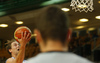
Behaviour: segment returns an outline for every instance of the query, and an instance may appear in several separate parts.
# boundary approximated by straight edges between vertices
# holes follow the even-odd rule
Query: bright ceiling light
[[[97,2],[100,3],[100,1]]]
[[[95,28],[90,28],[87,30],[91,31],[96,29]]]
[[[21,21],[18,21],[14,23],[18,24],[23,24],[23,22]]]
[[[0,24],[0,27],[8,27],[8,25],[6,24]]]
[[[82,5],[79,5],[76,7],[81,8],[86,8],[88,6],[84,5],[80,4]]]
[[[100,15],[95,17],[96,19],[100,19]]]
[[[89,20],[85,18],[83,18],[78,20],[81,22],[88,22]]]
[[[85,27],[83,26],[80,26],[76,27],[76,29],[80,29]]]
[[[68,8],[64,8],[60,9],[66,12],[70,11],[70,9]]]

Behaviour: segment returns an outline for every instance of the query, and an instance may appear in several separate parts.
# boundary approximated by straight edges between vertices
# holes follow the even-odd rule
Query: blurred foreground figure
[[[70,53],[65,51],[68,51],[68,43],[70,40],[71,32],[72,32],[70,28],[69,30],[69,23],[68,18],[66,14],[67,13],[65,13],[57,6],[50,6],[43,8],[39,14],[36,20],[36,29],[34,29],[34,34],[38,35],[36,37],[39,45],[42,52],[42,53],[39,54],[35,57],[31,58],[26,62],[29,63],[93,63],[91,62],[86,59],[76,55],[77,54]]]

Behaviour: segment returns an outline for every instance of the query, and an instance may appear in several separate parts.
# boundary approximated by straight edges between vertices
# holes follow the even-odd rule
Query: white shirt
[[[46,53],[41,53],[39,54],[35,57],[33,57],[27,60],[28,61],[24,63],[94,63],[92,62],[91,62],[88,60],[82,57],[76,55],[76,54],[65,52],[48,52]]]

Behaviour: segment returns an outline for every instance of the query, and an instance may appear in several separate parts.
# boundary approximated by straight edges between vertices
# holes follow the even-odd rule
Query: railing
[[[46,0],[11,0],[4,2],[0,2],[0,11],[6,11],[7,10],[19,8],[32,5],[38,4],[44,2]]]

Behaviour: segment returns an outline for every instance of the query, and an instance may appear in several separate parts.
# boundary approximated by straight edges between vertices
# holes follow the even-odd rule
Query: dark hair
[[[60,7],[56,6],[49,6],[44,8],[43,8],[39,14],[37,19],[36,26],[38,30],[39,30],[44,41],[46,41],[48,39],[56,40],[60,40],[62,43],[63,45],[66,39],[67,34],[69,26],[68,18],[67,17],[66,13],[62,11]]]
[[[7,40],[6,46],[7,44],[6,48],[7,52],[11,55],[11,52],[10,54],[9,49],[11,49],[11,43],[15,42],[15,39],[11,39],[13,40]]]

